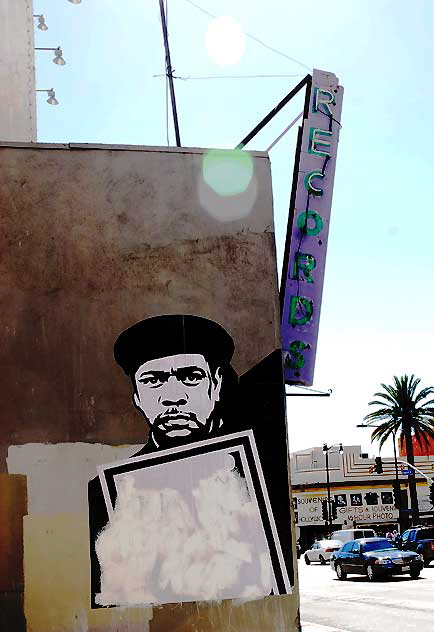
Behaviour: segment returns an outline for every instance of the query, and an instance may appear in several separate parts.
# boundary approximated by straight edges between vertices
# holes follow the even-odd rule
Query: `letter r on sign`
[[[332,117],[332,111],[329,105],[335,105],[336,102],[334,93],[327,89],[316,87],[314,89],[314,94],[312,110],[313,112],[320,111]],[[323,109],[319,109],[321,105],[323,105]]]
[[[302,280],[308,283],[313,283],[312,271],[316,265],[316,261],[314,256],[310,254],[299,252],[298,251],[295,255],[292,276],[293,279]]]

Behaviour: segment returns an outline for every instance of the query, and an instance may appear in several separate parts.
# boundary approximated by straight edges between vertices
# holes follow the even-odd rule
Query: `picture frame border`
[[[270,555],[277,593],[281,595],[293,593],[277,530],[264,476],[261,465],[253,431],[244,431],[220,436],[197,442],[189,443],[169,449],[160,450],[110,463],[97,466],[98,474],[109,518],[111,521],[116,501],[117,493],[115,479],[117,475],[135,471],[147,467],[166,463],[228,448],[237,449],[241,448],[244,453],[243,465],[246,469],[246,477],[250,479],[259,511]]]

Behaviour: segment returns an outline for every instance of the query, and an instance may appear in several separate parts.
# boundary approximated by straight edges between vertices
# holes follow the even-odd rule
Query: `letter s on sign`
[[[289,346],[289,350],[286,355],[285,360],[285,368],[291,369],[293,370],[302,368],[305,364],[305,359],[303,351],[310,349],[310,344],[304,342],[299,340],[291,342]]]

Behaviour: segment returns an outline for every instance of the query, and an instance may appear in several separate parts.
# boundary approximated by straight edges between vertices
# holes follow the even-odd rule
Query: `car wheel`
[[[319,561],[321,565],[325,565],[326,563],[326,562],[322,555],[319,555]]]
[[[422,554],[423,562],[425,568],[426,568],[430,565],[430,561],[432,560],[426,558],[426,556]]]
[[[410,571],[410,576],[412,579],[416,579],[419,578],[420,574],[420,570],[419,569],[415,569]]]
[[[336,573],[339,580],[345,580],[347,576],[347,572],[343,571],[341,564],[337,563],[335,567]]]
[[[306,565],[310,565],[311,563],[311,562],[307,555],[305,555],[304,558]]]
[[[375,576],[372,565],[368,565],[366,568],[366,574],[369,581],[373,581],[375,580]]]

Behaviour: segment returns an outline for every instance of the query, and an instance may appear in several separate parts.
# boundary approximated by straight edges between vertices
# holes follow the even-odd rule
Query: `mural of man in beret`
[[[114,346],[114,358],[132,382],[134,404],[149,426],[150,435],[144,451],[171,447],[190,441],[197,441],[222,432],[224,422],[225,390],[238,379],[230,364],[234,349],[233,340],[225,329],[213,321],[193,315],[177,316],[166,315],[142,320],[120,334]],[[229,429],[225,428],[226,433],[235,431],[233,426]]]
[[[99,477],[89,482],[89,515],[92,607],[258,596],[280,592],[271,578],[273,564],[259,513],[252,497],[253,487],[248,491],[242,466],[228,453],[222,461],[220,455],[191,459],[192,469],[177,469],[169,460],[156,471],[163,482],[161,488],[144,490],[137,487],[137,477],[128,476],[119,482],[116,505],[110,519]],[[216,322],[195,315],[161,315],[135,323],[119,335],[114,345],[114,359],[131,382],[133,404],[144,419],[148,430],[148,441],[133,457],[150,458],[155,454],[169,455],[190,445],[206,445],[217,438],[253,428],[263,469],[267,480],[271,503],[275,505],[276,523],[286,549],[284,562],[291,573],[289,523],[290,519],[287,483],[284,411],[275,401],[281,401],[282,375],[280,349],[239,379],[231,364],[235,344],[229,333]],[[192,486],[193,504],[189,503],[184,492],[185,479]],[[277,450],[274,442],[280,435],[281,442]],[[273,421],[276,433],[266,421]]]

